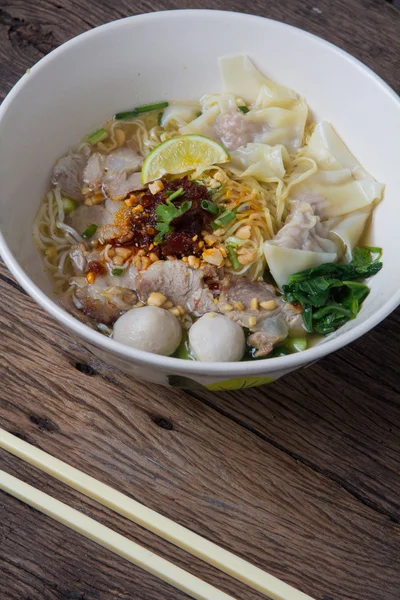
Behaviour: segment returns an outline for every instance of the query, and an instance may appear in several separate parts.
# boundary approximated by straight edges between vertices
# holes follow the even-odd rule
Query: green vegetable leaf
[[[358,280],[373,276],[382,268],[382,264],[379,260],[383,251],[380,248],[371,247],[355,248],[353,255],[353,260],[348,264],[326,263],[289,276],[288,285],[283,286],[284,299],[289,302],[303,304],[303,318],[307,331],[320,333],[326,335],[333,332],[350,320],[355,318],[360,310],[362,303],[369,293],[369,287]]]
[[[312,314],[313,310],[311,306],[305,306],[302,313],[303,319],[306,329],[309,333],[311,333],[313,329],[312,320]]]
[[[382,249],[375,247],[359,247],[354,249],[352,260],[352,264],[358,266],[367,266],[373,263],[378,261],[381,257],[382,253]],[[377,255],[375,259],[374,255]]]

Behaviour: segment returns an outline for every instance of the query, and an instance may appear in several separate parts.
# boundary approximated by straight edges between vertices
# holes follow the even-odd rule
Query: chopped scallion
[[[196,118],[200,117],[202,115],[202,111],[198,111],[197,113],[196,111]]]
[[[90,239],[95,233],[97,230],[98,226],[96,224],[92,224],[88,226],[88,227],[82,234],[82,238],[86,239]]]
[[[238,109],[244,114],[248,113],[250,110],[247,106],[243,105],[242,106],[238,106]]]
[[[114,276],[118,276],[122,275],[124,270],[121,268],[113,268],[112,271],[112,275]]]
[[[217,215],[219,211],[218,207],[214,202],[207,200],[203,200],[201,203],[202,208],[208,212],[214,215]]]
[[[169,104],[166,100],[165,102],[158,103],[141,106],[136,108],[136,110],[139,114],[156,110],[167,108]]]
[[[182,188],[180,188],[174,192],[170,193],[166,201],[168,204],[173,200],[179,197],[184,194],[184,189]]]
[[[88,141],[93,145],[104,140],[108,137],[108,133],[107,132],[104,128],[100,128],[92,133],[88,138]]]
[[[132,109],[134,110],[118,113],[116,113],[114,117],[116,121],[117,120],[122,120],[129,119],[137,117],[139,113],[138,113],[137,109]]]
[[[162,118],[164,113],[162,112],[161,111],[158,115],[157,122],[159,127],[160,126],[162,125]]]
[[[160,102],[162,103],[151,104],[137,107],[130,111],[123,112],[115,114],[115,119],[120,120],[134,118],[140,114],[157,110],[163,109],[168,107],[169,103],[167,102]]]
[[[238,260],[235,249],[234,250],[235,245],[233,244],[227,244],[227,249],[229,258],[232,263],[234,270],[239,270],[241,266]]]
[[[63,207],[65,214],[68,214],[76,210],[77,206],[77,202],[73,199],[65,197],[62,198]]]
[[[305,338],[289,338],[286,342],[286,346],[290,351],[295,352],[303,351],[307,349],[307,339]]]
[[[217,229],[221,227],[224,227],[230,223],[234,220],[236,216],[235,212],[228,210],[224,212],[211,224],[214,229]]]

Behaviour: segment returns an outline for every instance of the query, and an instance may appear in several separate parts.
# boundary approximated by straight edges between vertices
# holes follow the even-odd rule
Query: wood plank
[[[282,0],[278,3],[271,0],[255,0],[250,7],[242,0],[228,0],[222,5],[218,2],[209,2],[208,7],[251,13],[278,20],[307,30],[328,40],[349,52],[371,67],[393,87],[399,91],[400,53],[400,39],[398,33],[400,18],[398,9],[385,0],[306,0],[300,2]],[[61,43],[86,30],[112,20],[139,13],[176,8],[203,8],[202,3],[183,2],[176,4],[165,0],[137,1],[134,8],[128,0],[119,0],[113,3],[91,0],[64,0],[58,4],[47,0],[40,0],[34,3],[24,0],[15,0],[0,8],[0,77],[2,97],[8,91],[19,77],[43,55]]]
[[[2,383],[0,398],[1,423],[9,430],[21,433],[44,450],[64,459],[157,510],[320,599],[393,600],[397,599],[400,544],[395,523],[357,500],[340,485],[199,401],[181,392],[139,383],[102,363],[80,347],[25,295],[0,279],[1,326],[2,330],[0,372]],[[3,552],[14,568],[22,569],[28,562],[30,574],[18,575],[22,583],[43,577],[51,591],[53,584],[80,590],[91,584],[89,574],[100,572],[104,565],[118,569],[118,581],[124,594],[142,578],[146,587],[138,588],[138,598],[148,600],[161,588],[102,550],[91,548],[84,542],[10,499],[3,495],[0,513]],[[240,586],[133,525],[81,498],[75,493],[3,452],[0,456],[0,466],[46,491],[79,507],[180,565],[240,598],[253,599],[259,595],[243,591]],[[113,598],[104,578],[100,598]],[[80,584],[75,573],[78,565],[87,573]],[[55,550],[61,556],[50,565],[47,558]],[[26,557],[27,538],[33,547]],[[92,367],[75,369],[77,362]],[[71,555],[70,544],[76,547],[76,553]]]
[[[400,486],[398,449],[400,441],[400,387],[399,370],[400,310],[397,310],[392,316],[374,330],[348,347],[303,370],[297,371],[268,386],[243,391],[212,394],[206,391],[193,394],[230,418],[248,427],[258,436],[335,481],[360,501],[400,523]]]

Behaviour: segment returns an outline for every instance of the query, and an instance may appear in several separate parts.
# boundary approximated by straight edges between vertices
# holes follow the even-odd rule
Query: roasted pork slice
[[[83,183],[83,173],[86,162],[86,157],[82,154],[75,152],[70,152],[58,160],[53,169],[52,178],[52,183],[60,188],[63,195],[76,200],[82,200],[83,196],[81,191]]]
[[[149,295],[153,292],[160,292],[166,296],[174,305],[183,307],[187,311],[196,316],[200,316],[208,312],[215,310],[216,306],[213,300],[213,295],[209,288],[204,284],[204,274],[202,270],[190,268],[187,264],[179,260],[168,261],[157,261],[146,270],[141,272],[136,279],[136,289],[142,301],[146,301]]]
[[[218,310],[244,327],[250,328],[260,321],[275,314],[280,311],[281,300],[277,295],[274,287],[262,281],[252,281],[245,277],[233,278],[235,279],[226,278],[223,283],[218,304]]]
[[[85,277],[76,277],[71,280],[71,283],[74,287],[73,300],[75,306],[93,321],[107,325],[112,325],[119,317],[124,312],[132,308],[137,303],[137,295],[134,290],[128,288],[121,285],[122,281],[113,281],[114,285],[110,285],[110,275],[96,277],[95,283],[89,284]],[[120,279],[115,277],[114,280]]]

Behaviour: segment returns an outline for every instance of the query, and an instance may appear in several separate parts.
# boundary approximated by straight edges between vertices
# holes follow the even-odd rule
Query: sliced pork
[[[243,276],[235,279],[226,278],[222,288],[218,305],[218,310],[244,327],[251,328],[256,323],[280,311],[281,300],[277,297],[275,288],[273,286],[261,281],[252,281]],[[252,300],[257,299],[257,308],[252,308]],[[269,302],[268,309],[264,308],[260,303]]]
[[[51,180],[53,184],[58,186],[63,194],[67,197],[72,198],[79,201],[83,199],[82,191],[83,181],[83,173],[86,162],[86,157],[82,154],[73,152],[69,152],[66,156],[60,158],[54,166]]]
[[[187,311],[192,313],[196,316],[200,316],[208,312],[215,311],[216,305],[213,300],[213,295],[209,288],[204,284],[204,274],[202,270],[190,268],[185,262],[178,260],[171,261],[157,261],[146,270],[141,272],[136,279],[136,289],[142,301],[146,301],[149,295],[153,292],[160,292],[163,294],[177,306],[180,305]]]

